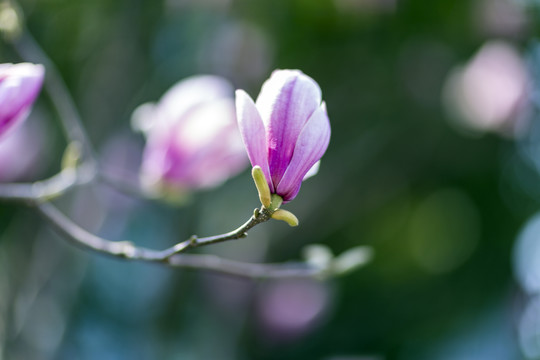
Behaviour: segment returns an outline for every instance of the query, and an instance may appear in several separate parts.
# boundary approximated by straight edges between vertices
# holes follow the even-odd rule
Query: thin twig
[[[82,164],[77,168],[67,168],[55,175],[47,179],[30,183],[0,183],[0,201],[16,201],[32,203],[50,200],[62,195],[77,186],[89,183],[95,178],[95,168],[92,164]]]
[[[247,236],[246,231],[256,225],[269,219],[269,215],[257,210],[252,217],[243,225],[232,232],[216,236],[201,238],[193,237],[170,248],[160,251],[136,246],[128,241],[114,242],[97,236],[83,229],[69,219],[50,203],[42,203],[35,206],[38,210],[53,226],[57,232],[75,245],[107,255],[123,259],[165,264],[172,267],[207,270],[237,276],[251,278],[313,277],[323,274],[324,270],[305,263],[259,264],[249,263],[225,259],[212,255],[190,254],[179,254],[185,250],[218,242],[241,238]]]

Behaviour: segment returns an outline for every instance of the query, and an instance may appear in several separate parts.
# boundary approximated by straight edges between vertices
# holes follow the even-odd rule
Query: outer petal
[[[236,100],[237,118],[241,135],[252,165],[253,166],[259,165],[264,173],[271,191],[274,192],[275,188],[271,178],[269,169],[267,143],[265,129],[263,121],[253,101],[249,95],[242,90],[236,90]]]
[[[209,102],[232,97],[234,89],[228,81],[221,77],[209,75],[200,75],[190,77],[178,82],[165,93],[160,100],[154,116],[154,125],[157,127],[162,127],[167,131],[169,126],[175,126],[183,121],[188,115],[188,112],[198,106],[203,106]]]
[[[246,167],[248,160],[237,125],[234,100],[229,98],[212,102],[191,111],[190,115],[178,129],[171,144],[182,161],[180,164],[176,164],[174,171],[171,175],[178,176],[191,188],[203,188],[214,187],[241,171]]]
[[[309,178],[314,176],[318,173],[320,166],[320,162],[321,162],[320,160],[316,162],[304,176],[302,181],[304,181]]]
[[[309,118],[320,105],[321,101],[321,90],[315,81],[298,70],[278,70],[273,73],[269,80],[264,83],[256,103],[267,130],[268,159],[270,172],[275,185],[279,183],[292,158],[295,145],[299,135]]]
[[[277,187],[277,194],[283,197],[284,201],[290,201],[296,196],[300,188],[301,182],[306,174],[322,156],[326,150],[328,146],[330,138],[330,126],[324,102],[312,115],[299,136],[294,151],[294,153],[289,166],[285,172],[281,181]]]
[[[233,88],[225,79],[212,76],[197,76],[179,82],[166,92],[157,104],[148,103],[138,107],[132,116],[134,127],[144,131],[147,139],[141,169],[141,179],[148,188],[158,190],[162,188],[182,192],[189,190],[214,187],[244,169],[248,162],[243,142],[241,138],[236,119],[235,103],[233,99]]]
[[[27,116],[33,103],[38,95],[42,85],[44,74],[44,67],[41,65],[36,65],[28,63],[15,64],[17,65],[5,64],[0,68],[0,135],[24,120]]]
[[[156,104],[149,102],[139,105],[133,112],[131,118],[131,126],[134,131],[140,132],[147,136],[150,134],[151,130],[154,126],[156,121],[155,110],[156,112]]]

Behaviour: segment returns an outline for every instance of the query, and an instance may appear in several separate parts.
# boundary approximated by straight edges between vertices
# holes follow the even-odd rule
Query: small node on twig
[[[197,243],[198,238],[197,235],[193,235],[189,238],[189,242],[191,246],[194,245],[198,244]]]
[[[244,233],[239,234],[239,238],[245,238],[249,235],[248,234],[247,232],[242,232]]]
[[[119,248],[119,252],[122,257],[127,258],[133,258],[135,254],[136,250],[136,247],[129,241],[122,241],[116,243]]]
[[[260,210],[257,208],[255,208],[253,213],[253,217],[256,219],[258,219],[260,215]]]

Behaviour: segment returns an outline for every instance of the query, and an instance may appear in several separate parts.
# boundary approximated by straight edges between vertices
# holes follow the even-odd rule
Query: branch
[[[247,231],[258,224],[266,221],[271,217],[263,210],[256,210],[251,218],[242,226],[231,232],[216,236],[199,238],[195,236],[168,249],[160,251],[136,246],[128,241],[115,242],[101,238],[83,229],[69,219],[50,203],[41,203],[36,206],[41,215],[50,222],[58,233],[75,245],[107,255],[127,260],[141,261],[164,264],[176,268],[200,269],[249,278],[314,277],[322,275],[326,269],[303,263],[263,264],[248,263],[224,259],[213,255],[185,254],[179,254],[188,249],[245,237]]]
[[[66,168],[57,174],[47,179],[30,183],[0,183],[0,201],[18,201],[34,203],[42,201],[46,201],[64,194],[76,186],[86,184],[92,181],[95,177],[95,167],[91,164],[85,163],[76,168]]]

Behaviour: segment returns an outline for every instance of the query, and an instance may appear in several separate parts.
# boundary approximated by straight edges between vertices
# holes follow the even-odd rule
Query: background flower
[[[36,65],[28,63],[22,63],[18,64],[0,64],[0,137],[9,130],[26,119],[30,111],[32,105],[39,93],[43,82],[44,72],[44,67],[41,65]]]
[[[33,179],[41,174],[47,165],[50,158],[50,140],[43,134],[48,134],[48,130],[40,120],[41,118],[34,119],[32,118],[18,126],[0,141],[0,182],[6,182],[25,181]]]
[[[165,188],[180,192],[192,189],[208,188],[216,186],[245,168],[247,161],[237,127],[233,99],[232,100],[233,88],[226,80],[213,76],[197,76],[179,82],[168,91],[157,104],[145,104],[136,109],[133,118],[134,126],[147,134],[147,141],[143,156],[141,171],[143,184],[151,189]]]

